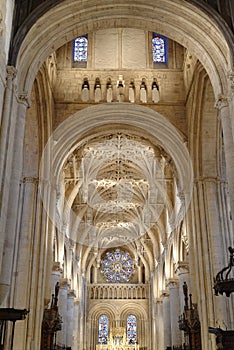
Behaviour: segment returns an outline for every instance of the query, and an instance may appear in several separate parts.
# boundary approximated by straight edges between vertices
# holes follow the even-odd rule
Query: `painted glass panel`
[[[158,63],[166,63],[166,38],[153,34],[152,43],[153,62]]]
[[[99,317],[98,330],[98,343],[101,344],[107,344],[108,338],[108,336],[109,320],[107,316],[103,314]]]
[[[76,62],[87,62],[88,41],[88,38],[85,36],[81,36],[81,37],[76,38],[73,43],[73,61]]]
[[[107,252],[105,257],[102,261],[102,264],[101,273],[103,273],[105,277],[107,282],[116,283],[128,282],[129,281],[131,276],[134,272],[134,262],[132,258],[130,256],[128,252],[120,250],[121,249],[115,249],[117,250]]]
[[[133,315],[129,315],[127,318],[127,338],[128,344],[136,344],[137,342],[137,320],[135,316]]]

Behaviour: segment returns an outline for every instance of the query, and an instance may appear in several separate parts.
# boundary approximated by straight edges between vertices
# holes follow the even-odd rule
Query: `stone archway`
[[[131,1],[120,1],[115,7],[111,3],[103,0],[97,6],[91,3],[80,4],[76,1],[65,1],[58,5],[38,19],[29,31],[24,40],[20,48],[17,59],[19,90],[20,92],[29,93],[37,71],[48,55],[61,46],[75,37],[82,33],[98,29],[114,27],[126,27],[141,28],[153,31],[157,31],[170,38],[178,42],[185,47],[199,59],[207,71],[211,80],[215,93],[216,97],[222,93],[226,94],[228,89],[227,78],[227,74],[232,68],[232,54],[228,46],[223,34],[210,17],[196,7],[184,1],[182,5],[180,0],[173,1],[169,0],[163,0],[155,7],[154,1],[147,2],[147,5],[143,2],[133,5]]]

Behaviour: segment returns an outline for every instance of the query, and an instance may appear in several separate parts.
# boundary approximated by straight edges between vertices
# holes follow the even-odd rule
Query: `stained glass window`
[[[73,61],[76,62],[87,62],[88,43],[88,39],[87,35],[79,37],[73,40]]]
[[[137,342],[137,321],[136,316],[133,315],[129,315],[127,318],[127,338],[128,344],[136,344]]]
[[[157,35],[158,34],[153,33],[152,42],[152,46],[153,62],[158,63],[166,63],[167,59],[167,51],[166,53],[167,47],[167,40],[165,37]]]
[[[107,316],[103,314],[99,317],[98,328],[98,343],[101,344],[107,344],[108,338],[109,320]]]
[[[120,250],[121,249],[117,249],[113,251],[108,251],[104,259],[102,259],[102,264],[101,273],[103,273],[105,277],[107,282],[116,283],[128,282],[129,281],[131,276],[134,272],[134,262],[130,256],[128,252]]]

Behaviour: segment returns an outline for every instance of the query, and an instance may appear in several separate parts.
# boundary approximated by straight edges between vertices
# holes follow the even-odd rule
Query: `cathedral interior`
[[[234,264],[234,71],[234,0],[98,0],[0,0],[0,278],[0,349],[8,350],[199,350],[234,350],[234,276],[231,271]]]

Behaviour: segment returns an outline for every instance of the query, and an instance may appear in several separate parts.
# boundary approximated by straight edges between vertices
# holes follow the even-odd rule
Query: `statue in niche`
[[[113,98],[113,93],[111,81],[108,81],[107,86],[107,102],[112,102]]]
[[[118,102],[124,102],[125,96],[124,92],[125,88],[125,83],[123,79],[123,75],[119,75],[119,78],[117,82],[117,98]]]
[[[95,87],[93,88],[95,88],[94,97],[95,103],[99,103],[101,100],[101,87],[100,80],[98,79],[96,79]]]
[[[134,103],[135,101],[135,89],[134,84],[132,81],[129,86],[129,102]]]
[[[84,82],[82,86],[81,98],[83,102],[88,102],[89,98],[89,85],[88,80],[84,80]]]
[[[155,80],[152,85],[152,100],[154,103],[158,103],[160,98],[159,95],[159,88],[157,83],[156,82]]]
[[[144,81],[143,80],[140,86],[140,101],[143,103],[147,103],[147,92],[146,85]]]

